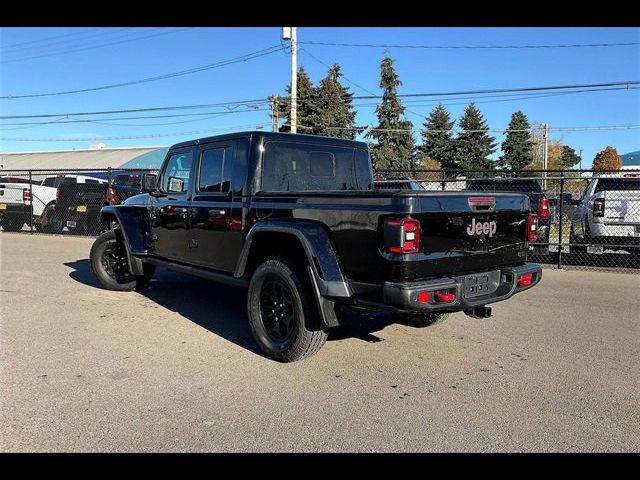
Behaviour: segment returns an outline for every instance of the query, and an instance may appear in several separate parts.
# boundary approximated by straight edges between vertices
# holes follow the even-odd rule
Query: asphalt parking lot
[[[292,364],[279,364],[260,355],[247,326],[244,292],[203,280],[161,271],[144,294],[111,292],[98,289],[87,260],[93,238],[38,236],[1,233],[0,240],[0,451],[634,451],[640,450],[640,330],[638,319],[640,276],[617,273],[545,270],[541,286],[494,307],[494,318],[478,321],[456,313],[448,321],[422,330],[390,323],[384,315],[348,316],[349,325],[333,331],[327,344],[314,358]]]

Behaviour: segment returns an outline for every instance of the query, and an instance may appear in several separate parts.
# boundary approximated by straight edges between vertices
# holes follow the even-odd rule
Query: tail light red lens
[[[26,203],[31,202],[32,199],[31,190],[27,188],[24,188],[22,194],[23,192],[23,202]]]
[[[530,272],[527,273],[522,275],[517,276],[517,285],[520,286],[529,286],[531,283],[533,278],[533,274]]]
[[[537,239],[537,235],[538,215],[534,214],[529,214],[527,221],[527,233],[526,238],[528,242],[535,242]]]
[[[543,197],[540,198],[539,207],[539,218],[544,219],[550,218],[549,217],[549,203],[547,198],[543,196]]]
[[[603,198],[598,198],[594,200],[593,209],[593,216],[596,217],[604,217],[605,209],[605,199]]]
[[[405,254],[416,253],[420,251],[421,230],[419,220],[411,218],[404,218],[400,219],[387,219],[385,223],[384,238],[386,249],[392,253]]]
[[[56,201],[57,203],[60,202],[61,195],[60,188],[59,186],[56,190]]]
[[[116,193],[114,189],[110,187],[108,187],[105,192],[105,201],[109,203],[110,204],[116,204]]]

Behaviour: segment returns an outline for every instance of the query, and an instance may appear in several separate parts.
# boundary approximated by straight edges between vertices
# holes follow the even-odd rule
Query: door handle
[[[223,216],[226,214],[226,210],[222,209],[210,209],[209,211],[209,215],[212,216]]]

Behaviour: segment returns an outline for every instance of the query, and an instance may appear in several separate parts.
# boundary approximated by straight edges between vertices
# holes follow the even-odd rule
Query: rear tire
[[[63,231],[64,227],[64,222],[62,218],[56,210],[55,204],[49,204],[45,209],[42,215],[41,231],[45,233],[59,234]]]
[[[91,267],[96,278],[102,287],[108,290],[117,291],[131,291],[135,289],[137,284],[137,279],[135,275],[131,274],[127,260],[125,247],[121,238],[119,238],[115,230],[109,230],[98,237],[95,241],[91,249],[90,255]]]
[[[289,258],[279,258],[266,261],[260,265],[251,278],[247,298],[247,307],[250,327],[254,338],[263,352],[269,357],[281,362],[293,362],[309,357],[318,352],[327,340],[328,330],[322,327],[316,302],[307,273],[301,266],[295,265]]]
[[[8,215],[4,214],[0,220],[0,226],[6,231],[11,232],[15,232],[20,231],[23,227],[25,223],[24,219],[18,216],[12,215]]]
[[[426,313],[395,313],[395,320],[399,323],[417,328],[424,328],[433,325],[442,321],[449,317],[450,313],[424,312]]]

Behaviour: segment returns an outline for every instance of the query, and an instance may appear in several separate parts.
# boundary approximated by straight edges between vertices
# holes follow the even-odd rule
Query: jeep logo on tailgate
[[[486,222],[476,222],[475,217],[467,228],[467,235],[487,235],[491,237],[495,234],[497,229],[497,225],[496,221]]]

